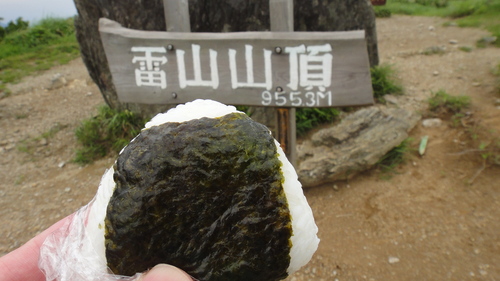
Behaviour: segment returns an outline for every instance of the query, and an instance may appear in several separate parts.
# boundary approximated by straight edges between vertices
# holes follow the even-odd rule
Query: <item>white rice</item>
[[[304,195],[296,173],[293,167],[286,157],[278,142],[275,143],[278,149],[279,159],[283,164],[281,168],[285,179],[284,184],[284,190],[287,198],[292,219],[292,225],[293,235],[291,238],[292,246],[290,255],[291,259],[287,272],[291,274],[296,271],[308,262],[318,247],[319,241],[317,234],[318,229],[315,223],[312,211]],[[113,180],[113,166],[104,174],[97,193],[91,208],[87,224],[87,232],[91,241],[93,241],[94,247],[101,260],[106,264],[104,238],[104,221],[106,213],[106,208],[109,201],[115,188],[115,183]],[[156,115],[151,121],[146,124],[145,130],[154,126],[169,122],[183,122],[204,117],[214,118],[223,116],[230,113],[238,112],[234,106],[228,106],[221,103],[210,100],[195,100],[195,101],[181,105],[164,113]]]

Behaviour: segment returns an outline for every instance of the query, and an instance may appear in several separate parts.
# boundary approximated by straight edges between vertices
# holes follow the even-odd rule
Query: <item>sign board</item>
[[[260,32],[204,33],[140,31],[124,28],[116,22],[102,18],[98,24],[116,90],[121,102],[151,104],[175,104],[188,102],[199,98],[216,100],[228,104],[239,105],[285,107],[335,107],[373,104],[369,62],[364,31],[330,32]]]

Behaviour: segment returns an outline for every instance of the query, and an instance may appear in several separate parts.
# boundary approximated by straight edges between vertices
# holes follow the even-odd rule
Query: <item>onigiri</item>
[[[179,267],[196,279],[205,281],[238,280],[281,280],[296,271],[308,262],[318,247],[317,227],[295,171],[277,141],[273,139],[269,130],[232,106],[209,100],[196,100],[154,117],[136,137],[120,153],[114,165],[104,174],[93,202],[89,204],[84,225],[85,236],[92,249],[83,255],[93,255],[94,265],[97,271],[123,276],[131,276],[147,270],[160,263],[166,263]]]

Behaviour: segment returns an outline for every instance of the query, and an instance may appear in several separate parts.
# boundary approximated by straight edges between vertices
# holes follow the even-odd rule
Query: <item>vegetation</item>
[[[332,122],[338,119],[338,117],[341,111],[336,108],[296,108],[296,129],[298,135],[303,135],[312,128],[316,127],[321,124]]]
[[[389,94],[395,95],[399,95],[403,94],[403,88],[396,76],[396,72],[394,68],[387,64],[381,64],[383,65],[376,66],[371,69],[371,73],[372,85],[374,93],[374,97],[380,102],[385,102],[383,96]]]
[[[77,129],[75,133],[78,141],[83,147],[76,152],[76,157],[74,161],[81,164],[89,163],[108,154],[110,152],[118,152],[129,143],[131,139],[139,133],[145,124],[145,120],[128,110],[120,111],[112,109],[107,106],[103,106],[99,108],[97,116],[84,120]]]
[[[16,23],[11,22],[5,29],[5,36],[0,42],[0,92],[9,92],[6,88],[6,84],[19,82],[21,78],[41,70],[45,70],[59,64],[65,64],[79,56],[79,47],[75,37],[75,32],[72,18],[67,19],[47,18],[41,21],[36,25],[28,27],[28,23],[19,18]]]
[[[496,79],[495,86],[497,94],[500,94],[500,62],[492,71],[493,74],[497,77]]]
[[[407,138],[400,144],[392,149],[387,153],[377,162],[375,166],[385,173],[389,172],[393,172],[396,167],[405,162],[410,151],[415,150],[411,146],[413,139],[411,138]]]
[[[29,22],[25,21],[20,17],[14,22],[15,21],[10,21],[8,24],[5,28],[1,26],[0,27],[0,42],[4,39],[7,34],[8,34],[27,29],[29,25]],[[4,19],[0,18],[0,22]]]
[[[384,7],[375,6],[375,16],[378,18],[387,18],[391,17],[392,14],[390,10]]]
[[[500,165],[500,138],[497,133],[483,126],[479,121],[474,119],[472,115],[464,111],[470,107],[470,97],[466,96],[452,96],[441,90],[432,95],[428,101],[430,113],[445,118],[451,115],[450,119],[452,126],[459,128],[463,128],[465,133],[464,136],[465,138],[464,143],[466,143],[468,148],[456,154],[461,155],[469,154],[473,155],[482,162],[481,166],[471,179],[467,182],[472,183],[488,165]]]
[[[47,143],[50,139],[54,138],[56,134],[68,126],[57,123],[48,130],[49,131],[44,132],[38,136],[34,137],[27,138],[18,143],[16,147],[18,151],[26,153],[34,157],[35,149],[40,146]]]
[[[376,15],[381,13],[387,14],[386,10],[393,14],[417,15],[424,16],[435,16],[451,18],[459,27],[475,27],[484,28],[497,37],[497,41],[491,42],[500,48],[500,18],[500,0],[393,0],[387,2],[385,6],[374,6]]]
[[[444,113],[461,114],[462,110],[470,106],[470,97],[466,96],[454,96],[450,95],[443,90],[439,90],[438,92],[432,93],[432,97],[428,99],[429,109],[431,112],[438,113]]]

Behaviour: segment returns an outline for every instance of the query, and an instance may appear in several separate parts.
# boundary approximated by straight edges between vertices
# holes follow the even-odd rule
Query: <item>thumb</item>
[[[149,271],[143,275],[140,281],[192,281],[193,279],[186,273],[180,269],[176,267],[170,265],[164,264],[159,264],[154,267]]]

